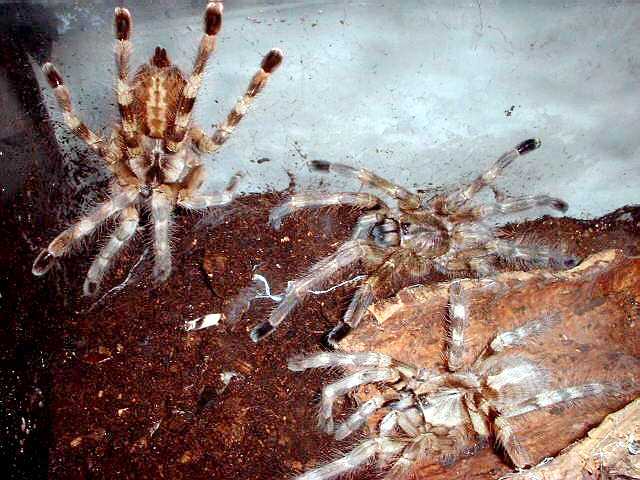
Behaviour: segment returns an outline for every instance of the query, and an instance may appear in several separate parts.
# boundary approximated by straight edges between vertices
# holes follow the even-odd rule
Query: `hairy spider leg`
[[[395,382],[400,378],[399,372],[394,368],[368,368],[356,372],[327,385],[322,389],[321,402],[318,423],[321,429],[327,433],[332,433],[334,429],[334,423],[332,413],[333,405],[336,399],[344,395],[350,391],[361,385],[382,382],[380,383]]]
[[[531,466],[533,462],[529,455],[518,441],[511,424],[510,419],[533,411],[565,403],[572,403],[592,397],[613,396],[621,395],[624,391],[624,385],[620,383],[611,383],[607,382],[599,383],[594,382],[552,390],[547,390],[532,397],[517,405],[511,406],[494,419],[494,425],[496,432],[496,439],[500,443],[515,466],[519,468]]]
[[[47,62],[43,65],[42,70],[49,84],[53,91],[59,107],[63,113],[64,122],[71,131],[75,135],[85,142],[91,149],[103,156],[103,139],[91,130],[87,126],[78,116],[73,108],[70,91],[67,88],[61,75],[52,63]]]
[[[358,327],[368,310],[369,306],[377,300],[386,296],[390,288],[402,287],[420,280],[430,268],[431,263],[429,259],[422,258],[411,251],[399,249],[388,255],[386,259],[356,290],[342,319],[328,334],[326,340],[329,345],[336,348],[339,342],[352,330]],[[397,278],[403,278],[404,285],[397,285]],[[399,271],[404,273],[405,277],[400,277]]]
[[[271,75],[281,65],[283,58],[283,54],[281,50],[277,49],[272,49],[264,56],[259,69],[252,78],[244,94],[236,103],[223,122],[218,127],[211,137],[208,137],[199,129],[192,130],[195,143],[198,149],[204,153],[214,153],[226,142],[238,124],[242,119],[257,96],[265,87]]]
[[[81,219],[58,235],[38,256],[34,262],[32,269],[32,273],[37,276],[45,274],[53,265],[55,259],[62,256],[68,252],[74,244],[78,243],[83,238],[90,234],[101,224],[113,215],[124,209],[133,203],[138,196],[138,190],[133,187],[126,187],[116,193],[108,200],[101,204],[89,214]]]
[[[121,212],[120,217],[120,224],[115,230],[111,237],[101,250],[91,265],[83,286],[83,293],[88,296],[95,295],[103,278],[115,256],[135,233],[139,223],[139,216],[136,206],[130,205]]]
[[[331,172],[359,180],[364,185],[373,187],[398,200],[400,209],[412,210],[420,207],[420,199],[418,195],[402,187],[391,182],[364,168],[360,169],[355,168],[348,165],[319,160],[314,160],[310,162],[310,169],[322,172]]]
[[[377,196],[361,192],[344,192],[335,194],[313,193],[305,193],[292,195],[284,202],[273,209],[270,213],[269,220],[272,227],[278,231],[284,218],[301,209],[315,208],[319,208],[336,205],[351,205],[357,208],[366,209],[370,209],[385,205]]]
[[[513,198],[492,204],[486,205],[481,205],[471,209],[469,211],[474,217],[479,218],[489,217],[502,214],[508,214],[515,213],[541,207],[548,207],[563,213],[567,211],[568,207],[567,203],[561,199],[552,197],[545,195],[532,195]]]
[[[317,262],[311,269],[308,274],[290,284],[283,299],[270,315],[268,319],[255,327],[250,334],[252,341],[257,342],[272,332],[308,295],[311,289],[326,282],[332,275],[358,261],[362,261],[369,265],[374,265],[382,261],[383,253],[380,248],[365,241],[357,240],[346,242],[333,254]]]
[[[453,192],[445,198],[444,207],[447,212],[454,212],[464,205],[485,187],[493,185],[497,177],[515,160],[519,157],[528,153],[540,147],[542,142],[538,139],[529,139],[522,142],[512,149],[506,152],[497,159],[490,168],[480,175],[469,185]]]
[[[219,2],[210,2],[205,9],[204,18],[204,32],[200,41],[195,62],[191,73],[177,98],[175,116],[167,131],[165,148],[170,152],[177,152],[180,148],[188,130],[192,112],[198,92],[201,86],[206,65],[216,45],[216,37],[220,30],[222,25],[223,4]]]
[[[369,460],[377,455],[384,455],[385,457],[396,456],[405,446],[408,441],[401,441],[393,439],[389,437],[378,437],[373,439],[362,442],[345,455],[331,462],[297,476],[293,480],[327,480],[353,471],[369,462]]]
[[[446,340],[446,360],[449,371],[453,372],[461,369],[464,365],[464,356],[466,340],[465,334],[468,326],[469,310],[469,299],[460,281],[455,281],[450,284],[449,293],[448,322],[448,330]]]
[[[204,171],[202,166],[195,166],[183,183],[184,187],[179,191],[177,204],[182,207],[189,209],[200,210],[225,205],[229,203],[235,198],[237,189],[241,175],[238,173],[232,176],[224,191],[210,194],[199,194],[197,191],[201,184],[204,177]]]
[[[154,239],[155,261],[153,271],[153,275],[156,281],[161,282],[165,281],[170,274],[172,263],[170,245],[170,239],[171,213],[173,209],[174,203],[171,193],[161,188],[157,188],[153,190],[151,198],[151,208],[154,230]]]
[[[121,119],[121,129],[124,142],[130,158],[140,156],[142,153],[138,123],[134,110],[134,95],[129,83],[129,63],[133,47],[131,40],[132,26],[132,18],[128,9],[120,7],[115,8],[114,22],[116,42],[115,45],[115,61],[117,69],[117,83],[116,87],[118,107]]]
[[[489,255],[495,255],[503,260],[512,264],[524,264],[530,266],[541,268],[554,268],[559,269],[574,268],[580,260],[575,256],[564,252],[560,249],[556,249],[543,245],[524,245],[514,241],[505,239],[494,239],[486,244],[486,249]]]

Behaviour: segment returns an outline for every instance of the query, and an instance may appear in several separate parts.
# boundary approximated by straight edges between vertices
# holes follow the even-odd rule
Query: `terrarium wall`
[[[269,48],[280,47],[286,54],[283,66],[227,145],[208,166],[207,191],[218,190],[235,170],[247,173],[240,190],[251,192],[285,188],[288,183],[287,170],[294,174],[300,189],[321,181],[305,167],[305,159],[340,161],[370,168],[409,187],[450,184],[469,178],[519,141],[535,136],[543,141],[542,149],[518,163],[500,182],[511,194],[545,192],[567,199],[572,217],[596,216],[637,201],[638,168],[637,107],[640,102],[640,8],[632,2],[449,2],[405,1],[401,2],[253,1],[225,1],[224,26],[195,108],[195,119],[209,130],[224,117]],[[112,13],[115,2],[50,2],[42,6],[54,28],[49,58],[60,67],[89,126],[108,127],[117,115],[114,97]],[[188,71],[199,41],[203,1],[144,1],[130,5],[134,16],[134,65],[147,61],[157,44],[166,47],[173,61]],[[58,123],[58,136],[67,136],[50,92],[46,89],[47,106]],[[334,178],[324,178],[337,188],[356,185]]]

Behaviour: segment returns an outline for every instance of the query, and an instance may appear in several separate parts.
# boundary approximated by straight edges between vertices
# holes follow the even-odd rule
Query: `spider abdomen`
[[[169,130],[172,123],[175,119],[178,106],[178,98],[183,89],[186,82],[182,73],[178,68],[170,65],[160,68],[149,65],[142,66],[136,76],[133,86],[136,104],[135,108],[143,133],[151,138],[163,139]]]

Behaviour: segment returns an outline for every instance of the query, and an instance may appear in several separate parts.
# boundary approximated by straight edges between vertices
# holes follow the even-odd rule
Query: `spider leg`
[[[171,152],[179,151],[188,129],[192,112],[198,92],[202,83],[204,71],[208,60],[216,45],[216,37],[222,25],[223,4],[218,2],[209,2],[205,10],[204,17],[204,32],[201,39],[192,71],[176,101],[176,112],[175,117],[166,134],[166,149]]]
[[[560,314],[550,314],[528,322],[514,329],[497,334],[495,338],[491,341],[490,346],[493,352],[500,352],[512,347],[520,346],[543,334],[560,322]]]
[[[135,233],[139,222],[139,215],[136,206],[129,206],[122,211],[121,215],[121,223],[117,228],[109,240],[101,250],[89,269],[83,288],[83,293],[88,296],[96,294],[103,277],[114,257]]]
[[[362,404],[359,408],[342,423],[337,427],[334,436],[338,440],[342,440],[358,430],[366,421],[388,401],[399,396],[397,394],[394,396],[376,395]]]
[[[534,195],[515,198],[488,205],[482,205],[472,209],[471,212],[476,217],[487,217],[502,214],[509,214],[524,211],[538,207],[548,207],[561,212],[566,212],[568,208],[568,204],[560,199],[544,195]]]
[[[377,197],[373,195],[365,193],[359,193],[346,192],[334,194],[310,193],[293,195],[284,202],[272,210],[269,217],[270,225],[277,230],[280,228],[283,218],[303,208],[320,208],[333,205],[351,205],[363,209],[370,209],[381,205],[382,201]]]
[[[362,285],[356,290],[344,315],[342,320],[330,331],[327,337],[327,342],[335,348],[342,339],[353,329],[357,327],[367,312],[369,307],[376,299],[375,288],[379,278],[378,273],[368,277]]]
[[[418,428],[425,423],[422,417],[420,417],[420,421],[416,422],[416,418],[412,416],[405,411],[399,411],[397,418],[397,423],[400,429],[406,434],[413,437],[418,436],[420,433]],[[411,411],[414,411],[418,413],[415,409]]]
[[[323,388],[321,402],[319,417],[319,426],[327,433],[332,433],[334,429],[334,424],[332,414],[333,404],[335,400],[350,391],[361,385],[382,382],[396,382],[400,377],[398,371],[393,368],[369,368],[356,372],[328,385]]]
[[[373,457],[379,454],[387,456],[391,456],[395,455],[404,448],[406,442],[392,439],[388,437],[379,437],[362,442],[344,456],[334,461],[321,466],[295,477],[295,480],[328,480],[347,473],[352,472],[369,461]]]
[[[297,372],[313,368],[354,367],[366,367],[387,368],[397,363],[393,358],[381,353],[375,352],[360,352],[354,353],[332,352],[320,352],[307,356],[297,355],[288,360],[288,369]]]
[[[604,383],[591,383],[554,390],[546,390],[515,405],[511,402],[505,404],[493,422],[494,429],[497,442],[502,445],[506,453],[516,467],[521,468],[532,465],[533,461],[529,454],[520,443],[509,419],[540,409],[565,403],[571,403],[589,398],[608,396],[618,396],[624,392],[624,384],[602,382]]]
[[[498,416],[494,419],[493,424],[496,440],[503,448],[509,458],[517,468],[523,468],[533,464],[533,460],[527,451],[522,445],[515,434],[513,427],[507,418],[502,416]]]
[[[53,265],[55,259],[62,256],[68,252],[74,244],[94,231],[97,227],[114,214],[119,212],[134,202],[138,195],[138,190],[132,187],[120,190],[116,193],[108,200],[103,203],[88,215],[80,219],[73,225],[62,232],[50,243],[46,249],[42,250],[34,262],[32,269],[32,273],[37,276],[45,274]]]
[[[515,263],[523,263],[531,267],[544,268],[573,268],[579,261],[577,257],[565,253],[558,249],[553,249],[546,246],[533,246],[523,245],[513,241],[504,239],[496,239],[487,243],[486,248],[490,255],[495,255],[508,262]]]
[[[484,188],[488,186],[492,186],[496,179],[502,172],[506,168],[515,160],[519,157],[540,147],[541,143],[539,139],[528,139],[521,143],[498,158],[490,168],[479,176],[469,185],[453,192],[447,196],[444,203],[447,211],[454,212],[465,204]]]
[[[417,256],[412,255],[403,250],[399,250],[388,257],[375,273],[371,274],[355,292],[345,313],[342,320],[329,332],[326,339],[327,343],[335,348],[338,344],[350,331],[358,326],[368,311],[370,305],[387,294],[389,287],[398,287],[396,280],[400,277],[406,283],[407,279],[412,283],[414,278],[423,276],[426,263]],[[400,270],[407,274],[403,277],[398,274]]]
[[[205,169],[200,165],[193,168],[183,183],[183,187],[178,193],[177,204],[185,208],[199,210],[228,204],[235,198],[235,194],[241,175],[236,173],[230,180],[224,191],[206,195],[196,193],[201,185],[204,178]]]
[[[325,161],[315,160],[309,163],[311,169],[322,172],[330,172],[357,179],[364,185],[371,186],[380,190],[399,201],[401,209],[414,209],[420,206],[420,198],[415,194],[406,189],[387,180],[366,169],[358,169],[347,165]]]
[[[173,199],[168,193],[160,189],[154,189],[152,193],[151,202],[151,207],[154,230],[154,239],[155,261],[153,272],[153,276],[157,282],[164,282],[170,275],[172,262],[171,257],[169,234],[171,220],[170,216],[173,209]]]
[[[503,417],[509,418],[525,414],[532,411],[563,403],[572,403],[592,397],[617,396],[623,393],[625,389],[624,383],[617,383],[603,382],[601,383],[589,383],[553,390],[547,390],[532,397],[516,405],[510,406],[505,411],[501,412]]]
[[[468,298],[459,280],[451,283],[449,291],[449,304],[448,331],[446,349],[446,356],[448,369],[452,372],[459,371],[464,365],[465,342],[466,344],[465,331],[469,323]]]
[[[422,456],[430,452],[437,443],[438,439],[431,433],[427,432],[419,435],[408,442],[402,451],[402,453],[397,459],[391,469],[385,477],[385,480],[398,479],[405,478],[407,473],[415,466],[416,462]]]
[[[70,93],[61,75],[52,63],[46,62],[42,68],[43,72],[49,84],[53,91],[58,104],[63,113],[63,117],[66,125],[75,135],[81,139],[92,149],[103,156],[103,139],[87,127],[85,123],[78,117],[73,107]]]
[[[283,59],[283,53],[278,49],[273,49],[264,56],[260,68],[253,76],[244,94],[236,103],[226,118],[213,134],[211,138],[204,136],[200,137],[196,136],[196,146],[204,153],[214,153],[226,142],[238,124],[243,118],[251,104],[266,85],[271,75],[280,65]]]
[[[118,106],[121,119],[123,139],[130,157],[135,157],[142,154],[142,150],[140,146],[140,137],[137,120],[133,108],[134,96],[131,88],[128,82],[129,68],[129,62],[133,48],[131,40],[132,26],[132,18],[128,9],[116,6],[115,11],[114,20],[116,41],[115,46],[115,60],[118,76],[116,89]],[[112,150],[108,147],[107,152]]]
[[[283,299],[270,315],[268,319],[255,327],[250,334],[253,341],[257,342],[272,332],[307,296],[312,288],[323,283],[337,272],[360,260],[368,264],[376,264],[382,260],[382,253],[379,248],[364,241],[359,240],[355,241],[348,241],[341,245],[336,252],[315,264],[307,275],[291,283]]]
[[[487,418],[476,405],[470,392],[468,392],[462,397],[465,404],[470,421],[473,429],[479,437],[478,441],[484,443],[491,435],[491,430]]]

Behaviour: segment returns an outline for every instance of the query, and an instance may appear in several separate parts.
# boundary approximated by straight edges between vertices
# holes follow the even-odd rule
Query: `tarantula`
[[[324,172],[333,172],[358,179],[365,186],[375,187],[398,202],[394,209],[377,196],[362,192],[330,194],[308,193],[294,195],[272,211],[270,217],[271,225],[278,230],[284,217],[303,208],[317,208],[332,205],[344,204],[367,210],[357,222],[350,240],[341,245],[335,253],[314,265],[306,276],[291,283],[283,299],[267,320],[255,327],[251,333],[251,339],[258,341],[273,331],[316,286],[327,281],[333,274],[361,261],[370,273],[356,291],[342,320],[327,336],[328,343],[334,347],[352,328],[357,327],[370,305],[377,299],[390,295],[400,288],[419,281],[434,270],[451,276],[457,271],[473,271],[479,276],[487,276],[494,272],[494,263],[499,260],[539,267],[568,268],[576,265],[576,258],[543,246],[528,246],[496,236],[497,227],[492,221],[499,215],[523,211],[535,207],[546,207],[565,212],[568,206],[564,201],[545,195],[508,198],[496,188],[495,181],[502,171],[519,157],[538,148],[541,141],[530,138],[503,154],[490,168],[471,183],[446,194],[439,194],[429,198],[394,184],[365,169],[357,169],[350,166],[322,161],[313,161],[310,165],[312,169]],[[469,204],[487,186],[493,190],[495,203]]]
[[[206,64],[216,45],[216,37],[221,28],[223,8],[222,3],[212,2],[205,7],[204,30],[191,74],[187,77],[180,69],[172,64],[164,48],[157,47],[148,64],[142,65],[131,80],[129,76],[129,61],[132,50],[132,18],[127,8],[115,8],[115,60],[118,74],[116,91],[120,118],[107,141],[87,127],[73,110],[70,93],[57,69],[50,62],[43,65],[43,71],[54,93],[68,128],[103,158],[114,178],[110,187],[110,198],[56,237],[36,258],[32,270],[34,275],[44,275],[56,261],[113,215],[119,215],[119,225],[93,262],[88,272],[83,289],[85,295],[95,294],[112,260],[136,231],[139,223],[139,208],[149,203],[154,230],[155,263],[153,273],[157,281],[166,281],[171,271],[171,258],[169,236],[171,214],[176,205],[188,209],[200,210],[229,203],[233,199],[239,176],[235,174],[224,191],[206,195],[197,192],[206,177],[201,155],[214,153],[225,143],[269,78],[282,62],[282,51],[274,49],[267,53],[244,94],[211,137],[192,122],[191,114],[203,77]]]
[[[560,388],[551,388],[548,371],[526,356],[518,354],[513,348],[530,343],[534,338],[542,336],[559,321],[558,315],[551,314],[524,323],[514,329],[498,333],[471,365],[464,365],[462,358],[465,346],[465,332],[469,319],[469,304],[467,293],[456,280],[451,284],[445,358],[446,368],[421,368],[398,361],[385,354],[373,352],[350,353],[324,352],[292,358],[288,364],[289,370],[300,371],[311,368],[348,367],[355,372],[323,388],[319,418],[320,427],[340,440],[357,431],[377,413],[381,413],[375,437],[361,443],[343,457],[298,476],[295,480],[324,480],[350,472],[377,456],[379,469],[390,467],[387,478],[401,478],[415,466],[417,461],[427,458],[450,462],[464,454],[471,454],[490,440],[496,440],[513,464],[519,468],[532,465],[534,461],[515,435],[513,426],[517,418],[536,410],[573,403],[587,398],[622,395],[630,386],[624,382],[592,382]],[[358,409],[335,429],[332,414],[334,400],[360,386],[375,383],[380,385],[379,393],[360,405]]]

